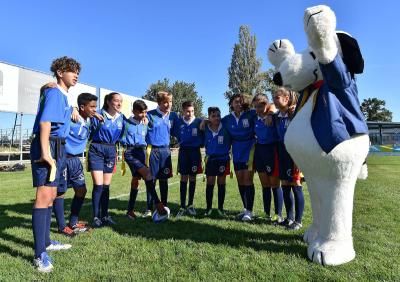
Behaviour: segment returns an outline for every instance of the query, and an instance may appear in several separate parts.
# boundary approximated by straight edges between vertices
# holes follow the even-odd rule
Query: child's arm
[[[53,160],[49,151],[49,140],[51,128],[51,122],[40,122],[40,137],[41,155],[40,159],[35,161],[36,162],[45,162],[51,166],[52,166],[53,162]]]

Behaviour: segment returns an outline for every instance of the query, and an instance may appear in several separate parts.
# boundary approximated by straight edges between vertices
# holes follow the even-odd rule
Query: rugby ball
[[[166,207],[164,207],[167,212],[165,215],[160,215],[157,210],[155,210],[152,216],[152,219],[154,223],[160,223],[166,221],[170,216],[170,210],[169,208],[165,206]]]

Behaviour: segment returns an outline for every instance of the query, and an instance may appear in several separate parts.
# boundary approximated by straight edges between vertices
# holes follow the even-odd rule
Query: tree
[[[145,99],[156,101],[156,96],[159,91],[166,91],[173,94],[173,102],[172,111],[180,113],[181,111],[181,106],[184,101],[190,101],[194,102],[195,106],[195,115],[198,117],[204,116],[202,114],[203,105],[204,103],[201,96],[199,96],[195,88],[195,83],[189,83],[182,81],[176,81],[171,85],[168,78],[164,78],[163,80],[159,80],[155,83],[151,84],[145,95],[142,97]]]
[[[367,98],[369,99],[364,99],[364,100],[361,105],[361,110],[363,113],[367,121],[378,121],[391,122],[392,120],[392,112],[385,108],[385,106],[386,102],[377,98]]]
[[[228,68],[229,80],[229,90],[225,92],[224,96],[228,99],[235,94],[246,93],[252,95],[259,93],[264,93],[271,91],[272,81],[272,75],[273,71],[271,70],[264,72],[260,70],[262,62],[261,59],[256,57],[256,36],[250,34],[249,26],[240,26],[239,33],[239,43],[234,44],[230,67]]]

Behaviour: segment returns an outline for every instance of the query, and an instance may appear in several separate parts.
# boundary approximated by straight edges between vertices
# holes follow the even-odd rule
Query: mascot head
[[[296,53],[293,45],[287,38],[273,41],[268,50],[268,56],[269,60],[274,67],[276,71],[273,78],[274,83],[279,86],[283,86],[294,91],[300,91],[312,84],[323,79],[323,77],[319,67],[319,63],[318,59],[325,56],[329,58],[332,54],[322,54],[322,56],[317,56],[314,50],[310,47],[301,52]],[[363,72],[364,62],[357,41],[347,33],[343,32],[335,31],[336,27],[336,18],[334,12],[328,7],[323,5],[312,8],[317,10],[312,13],[306,13],[307,18],[304,19],[304,28],[307,33],[307,25],[313,15],[318,14],[320,10],[324,10],[326,16],[323,21],[318,23],[318,27],[321,32],[331,36],[334,43],[334,48],[325,48],[325,50],[332,50],[333,54],[339,53],[352,76]],[[309,36],[309,41],[314,39]]]

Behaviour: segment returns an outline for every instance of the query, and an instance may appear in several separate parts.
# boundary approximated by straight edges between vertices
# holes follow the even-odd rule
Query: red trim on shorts
[[[279,177],[279,160],[277,147],[275,147],[274,154],[274,169],[271,175],[271,176],[278,177]]]

